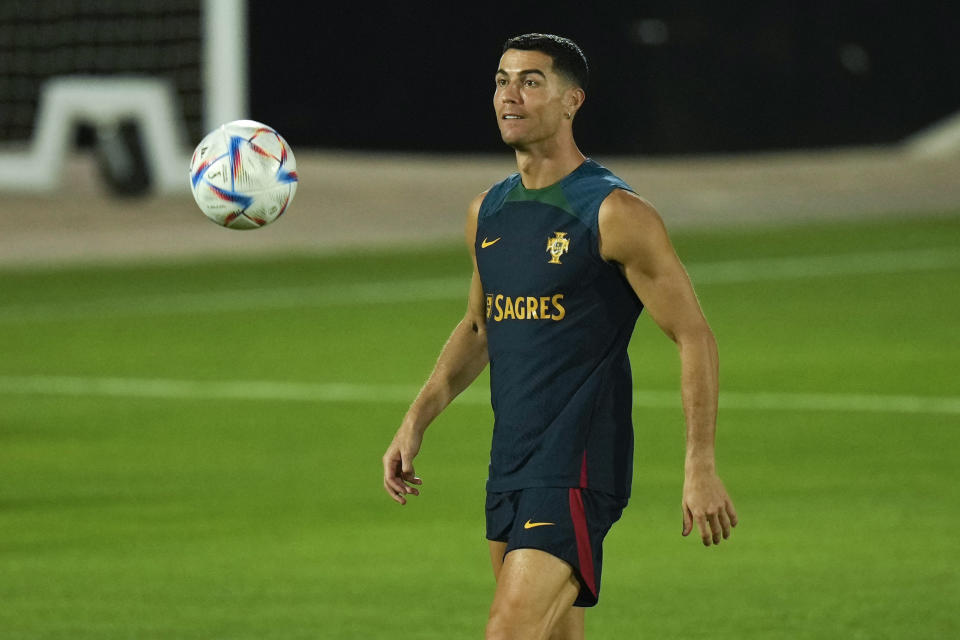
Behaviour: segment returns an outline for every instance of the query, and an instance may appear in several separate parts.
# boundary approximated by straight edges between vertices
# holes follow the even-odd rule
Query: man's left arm
[[[737,520],[735,509],[716,471],[714,448],[717,412],[719,367],[716,342],[704,316],[688,276],[675,252],[661,218],[652,206],[637,195],[617,189],[605,199],[599,211],[600,251],[603,258],[617,264],[655,322],[677,344],[681,361],[682,402],[686,420],[686,445],[685,476],[682,501],[683,523],[682,535],[687,536],[697,522],[704,545],[717,544],[729,535]]]

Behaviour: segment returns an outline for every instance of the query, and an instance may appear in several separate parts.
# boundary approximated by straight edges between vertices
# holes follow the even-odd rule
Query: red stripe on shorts
[[[592,553],[581,489],[569,488],[570,511],[576,538],[580,572],[585,584],[595,597],[597,594]]]

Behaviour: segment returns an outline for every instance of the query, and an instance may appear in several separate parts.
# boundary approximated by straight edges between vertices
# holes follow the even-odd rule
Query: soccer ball
[[[205,136],[194,151],[190,165],[190,180],[193,196],[201,211],[211,220],[222,226],[234,229],[255,229],[273,222],[286,211],[295,194],[298,182],[295,158],[288,144],[273,128],[253,120],[236,120],[222,125]]]

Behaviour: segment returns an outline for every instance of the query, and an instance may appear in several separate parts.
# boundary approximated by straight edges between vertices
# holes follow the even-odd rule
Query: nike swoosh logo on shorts
[[[529,529],[542,526],[548,526],[555,525],[555,523],[549,522],[531,522],[529,519],[524,525],[524,529]]]
[[[486,248],[494,244],[499,241],[502,237],[497,237],[496,239],[488,241],[485,237],[481,243],[481,248]]]

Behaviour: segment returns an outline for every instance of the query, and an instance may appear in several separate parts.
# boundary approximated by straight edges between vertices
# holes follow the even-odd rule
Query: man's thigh
[[[553,633],[560,632],[562,637],[583,637],[567,634],[571,625],[582,630],[583,613],[581,608],[575,614],[573,604],[580,591],[580,584],[571,566],[564,561],[544,551],[523,548],[513,550],[504,557],[498,569],[494,567],[497,578],[497,585],[488,626],[488,634],[497,629],[509,629],[512,633],[531,638],[548,638]],[[491,543],[491,557],[495,552],[494,547],[504,543]],[[495,633],[490,637],[501,637]]]
[[[580,640],[584,637],[585,619],[585,608],[571,606],[560,617],[553,628],[551,640]],[[499,581],[500,571],[504,563],[507,543],[490,540],[489,545],[491,564],[495,580]]]

